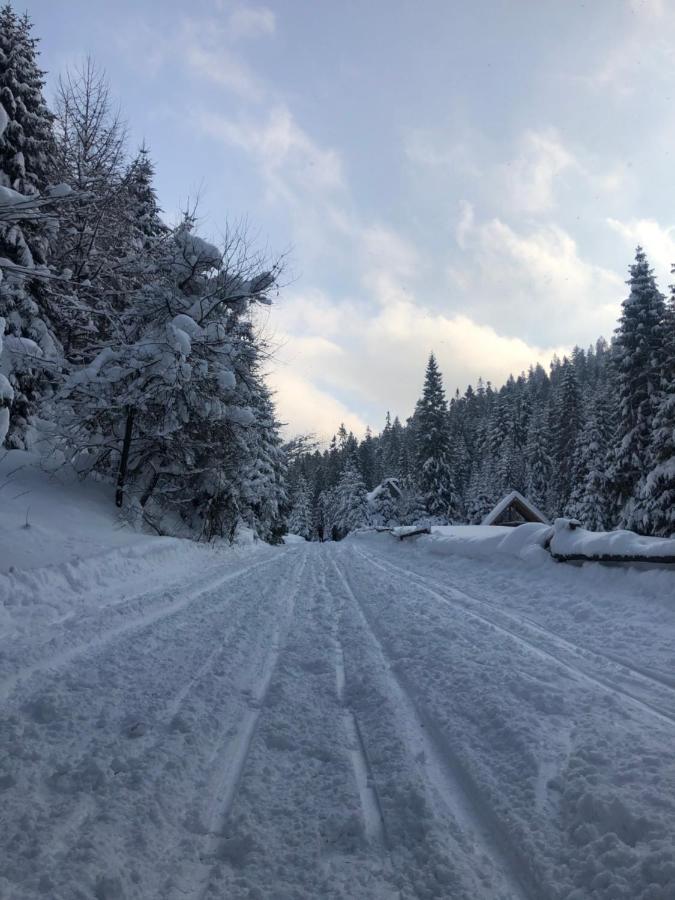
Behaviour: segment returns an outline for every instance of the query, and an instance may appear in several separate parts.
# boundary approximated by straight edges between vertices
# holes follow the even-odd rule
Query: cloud
[[[271,109],[262,121],[249,118],[233,119],[217,113],[203,112],[198,115],[198,122],[204,132],[232,146],[240,148],[253,156],[259,166],[261,174],[275,197],[279,199],[292,199],[293,192],[330,191],[344,187],[344,182],[340,157],[333,149],[321,149],[297,123],[287,107],[280,105]]]
[[[258,7],[247,6],[236,8],[231,14],[229,20],[229,32],[235,40],[245,38],[249,38],[274,34],[276,26],[276,20],[274,12],[266,7]]]
[[[335,433],[340,423],[344,422],[348,430],[362,436],[367,424],[361,417],[338,400],[328,391],[322,390],[314,384],[310,375],[305,375],[288,366],[280,365],[269,374],[268,381],[274,392],[278,418],[284,426],[284,433],[289,436],[301,433],[313,433],[321,440],[326,441]]]
[[[639,244],[643,247],[652,265],[654,266],[662,288],[668,283],[672,265],[675,264],[675,226],[665,227],[652,219],[640,219],[623,222],[609,217],[606,221],[611,229],[622,237],[631,248],[635,248]]]
[[[530,340],[560,342],[588,340],[612,327],[623,292],[623,281],[616,273],[586,261],[580,255],[575,240],[557,224],[544,224],[521,232],[497,218],[480,223],[475,222],[470,208],[464,208],[458,225],[457,240],[463,251],[463,264],[459,270],[466,309],[474,308],[473,318],[491,323],[501,333],[525,336]],[[451,267],[449,277],[453,286],[457,288],[457,271]]]
[[[272,376],[283,414],[299,429],[300,423],[321,421],[323,437],[333,433],[341,420],[361,434],[367,422],[378,429],[388,409],[404,418],[412,413],[422,385],[425,364],[432,349],[436,354],[443,372],[447,393],[452,394],[457,386],[462,391],[481,376],[499,385],[512,373],[518,373],[537,362],[547,366],[554,352],[561,354],[570,348],[557,346],[537,347],[519,338],[500,335],[493,327],[478,324],[465,314],[449,315],[431,310],[401,289],[394,280],[377,280],[377,303],[371,306],[352,298],[339,302],[315,291],[290,295],[273,316],[284,346],[277,354],[281,364]]]
[[[164,30],[155,22],[150,22],[139,16],[124,24],[116,36],[119,48],[133,60],[133,64],[154,76],[170,67],[179,66],[202,81],[225,89],[242,100],[257,103],[263,101],[266,91],[263,84],[244,59],[236,46],[240,38],[253,35],[254,22],[258,21],[258,34],[262,27],[260,23],[271,16],[271,27],[273,32],[274,18],[270,10],[234,9],[227,23],[215,16],[206,17],[184,16]]]
[[[501,176],[509,196],[511,209],[532,213],[548,212],[556,205],[554,191],[560,180],[560,176],[567,170],[580,168],[576,158],[563,144],[559,136],[553,128],[545,131],[528,131],[522,136],[520,152],[515,159],[501,166]]]
[[[666,7],[665,0],[628,0],[630,9],[635,13],[642,16],[643,15],[651,19],[660,19],[664,17],[666,13]]]

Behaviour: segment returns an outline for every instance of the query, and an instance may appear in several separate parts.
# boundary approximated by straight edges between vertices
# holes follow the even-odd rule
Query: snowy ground
[[[116,567],[92,566],[98,577],[73,581],[71,610],[64,581],[56,603],[47,602],[48,566],[41,583],[14,576],[18,602],[6,596],[0,634],[0,897],[14,900],[279,898],[446,898],[499,900],[609,898],[672,900],[675,890],[675,572],[641,573],[605,569],[434,555],[422,541],[398,542],[386,535],[363,535],[332,545],[300,545],[218,553],[177,541],[139,547],[122,589]],[[114,560],[132,548],[111,550]]]

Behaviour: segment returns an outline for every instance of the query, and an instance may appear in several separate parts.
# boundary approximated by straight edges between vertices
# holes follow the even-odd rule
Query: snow
[[[63,198],[69,196],[74,193],[72,187],[66,183],[60,183],[49,187],[47,192],[50,197],[59,198]]]
[[[675,538],[659,538],[642,536],[630,531],[620,530],[609,532],[589,532],[571,521],[575,527],[571,528],[569,519],[559,518],[554,522],[554,531],[550,544],[551,551],[556,555],[575,557],[638,557],[648,559],[675,558]]]
[[[228,392],[232,390],[236,387],[236,378],[234,372],[228,369],[223,369],[218,372],[218,376],[217,378],[220,389],[225,392]]]
[[[17,356],[28,356],[34,358],[41,358],[43,355],[42,351],[37,343],[31,339],[8,334],[3,338],[4,352],[13,354]]]
[[[492,511],[485,516],[481,525],[492,525],[499,517],[511,504],[514,500],[518,500],[526,506],[530,508],[535,515],[543,522],[547,523],[548,521],[546,517],[531,501],[526,498],[519,492],[515,490],[508,494],[494,507]]]
[[[437,555],[449,555],[458,553],[476,559],[490,559],[497,555],[503,555],[536,561],[549,558],[549,554],[542,548],[551,532],[551,526],[538,523],[525,523],[517,527],[476,525],[472,526],[432,526],[432,537],[425,539],[431,542],[430,551]]]
[[[366,497],[370,505],[372,503],[385,492],[391,493],[395,496],[400,496],[401,492],[397,478],[388,478],[378,485],[371,491],[366,494]]]
[[[0,185],[0,206],[12,206],[23,203],[26,203],[28,198],[25,195],[10,188]]]
[[[9,118],[5,109],[3,105],[0,102],[0,135],[1,137],[6,128],[9,121]]]
[[[289,533],[284,535],[283,536],[283,543],[288,545],[295,544],[302,544],[306,543],[306,539],[300,535]]]
[[[8,433],[10,423],[9,414],[9,408],[6,406],[0,408],[0,446],[2,446]],[[4,375],[0,374],[0,392],[6,398],[12,389]]]
[[[320,546],[288,535],[280,547],[264,545],[242,526],[234,549],[139,535],[116,519],[109,487],[75,482],[38,470],[30,456],[13,451],[1,463],[0,528],[0,897],[150,899],[332,898],[495,900],[670,900],[675,894],[675,568],[649,571],[557,564],[542,547],[546,526],[435,528],[430,536],[402,542],[372,531]]]

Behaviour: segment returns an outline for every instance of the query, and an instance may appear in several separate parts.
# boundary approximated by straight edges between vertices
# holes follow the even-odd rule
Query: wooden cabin
[[[517,491],[513,491],[508,494],[495,506],[493,510],[484,517],[481,524],[489,526],[507,526],[514,527],[526,523],[532,522],[546,524],[550,524],[545,515],[530,501]]]

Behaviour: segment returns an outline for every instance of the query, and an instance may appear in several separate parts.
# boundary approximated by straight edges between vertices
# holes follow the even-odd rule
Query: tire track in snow
[[[128,744],[128,736],[116,757],[121,758],[120,769],[111,769],[115,775],[137,766],[144,760],[168,749],[175,739],[171,731],[171,723],[184,704],[197,688],[204,685],[206,677],[223,659],[231,657],[234,649],[240,645],[247,621],[253,610],[253,604],[239,604],[239,608],[231,609],[232,602],[212,604],[208,607],[208,621],[212,623],[212,638],[216,645],[201,659],[195,654],[187,667],[189,672],[196,660],[198,667],[187,675],[180,688],[163,706],[156,716],[149,718],[142,716],[138,724],[149,727],[148,734],[136,738]],[[91,795],[83,793],[76,796],[71,809],[60,814],[42,841],[42,856],[57,848],[76,844],[88,826],[87,819],[97,811]],[[164,773],[163,767],[145,784],[142,793],[146,800],[163,792],[160,783]],[[95,758],[102,753],[100,747],[93,750],[87,745],[81,744],[70,751],[78,756]],[[115,699],[114,695],[108,698],[116,708],[122,708],[125,703],[125,693]],[[169,757],[167,765],[171,768],[177,754],[182,750],[174,744],[173,755]],[[222,619],[226,607],[230,610],[224,631],[221,631]],[[134,665],[125,660],[122,669],[127,672],[135,672]],[[263,596],[254,603],[256,611],[266,602]],[[168,653],[163,638],[160,643],[162,654]],[[277,557],[277,563],[287,564],[287,559]],[[119,648],[128,655],[129,644]],[[166,619],[159,624],[166,630]],[[141,635],[135,634],[131,639],[138,639]],[[96,737],[95,729],[90,736]],[[108,758],[104,749],[103,758]],[[245,575],[251,570],[248,566]],[[129,688],[127,683],[122,690]]]
[[[412,757],[422,765],[432,798],[440,798],[444,808],[456,822],[463,833],[472,835],[490,864],[491,885],[480,881],[470,864],[462,872],[474,881],[473,896],[486,900],[541,900],[542,892],[534,882],[528,862],[511,843],[477,787],[470,779],[436,724],[416,698],[414,691],[404,676],[393,668],[390,659],[373,623],[352,588],[349,580],[336,561],[332,560],[336,573],[366,632],[369,636],[386,676],[393,703],[401,721],[401,728]]]
[[[340,606],[334,626],[333,636],[335,655],[335,671],[337,699],[342,709],[342,718],[343,728],[347,739],[349,756],[359,796],[365,835],[372,846],[385,853],[387,847],[386,828],[380,800],[363,736],[356,714],[346,698],[346,680],[344,650],[339,634],[342,611]],[[324,568],[321,573],[322,592],[328,599],[332,599],[326,585]]]
[[[112,642],[121,637],[138,632],[187,609],[198,599],[205,594],[212,593],[227,583],[248,575],[257,569],[278,561],[275,556],[225,575],[220,575],[207,581],[197,589],[187,592],[183,598],[155,608],[141,615],[127,620],[104,632],[37,662],[25,666],[0,682],[0,701],[6,701],[18,686],[28,680],[34,675],[52,669],[60,669],[79,656],[86,654],[95,654]],[[168,588],[162,588],[165,593]]]
[[[542,624],[528,615],[512,610],[508,611],[494,602],[475,595],[453,581],[439,582],[413,570],[401,569],[406,573],[421,579],[437,589],[449,588],[466,599],[470,604],[489,608],[505,619],[518,626],[523,626],[539,633],[570,652],[585,659],[592,657],[604,660],[612,666],[624,669],[638,680],[643,680],[659,688],[664,689],[675,695],[675,676],[670,677],[647,667],[642,667],[619,656],[578,644]],[[364,551],[357,550],[362,556]],[[371,554],[365,554],[370,560]]]
[[[565,669],[576,679],[600,688],[605,692],[623,697],[628,703],[671,727],[675,726],[675,713],[664,710],[650,702],[636,696],[614,682],[587,672],[553,652],[529,640],[516,630],[474,610],[468,608],[466,603],[456,597],[450,597],[442,592],[444,587],[413,571],[395,565],[388,560],[382,561],[359,549],[354,548],[355,552],[364,560],[394,578],[404,575],[415,582],[430,595],[444,604],[463,611],[466,616],[470,617],[515,640],[528,652],[533,653],[546,661],[553,662]],[[467,596],[470,604],[482,603]],[[466,593],[453,586],[453,590],[460,594]],[[516,621],[505,613],[506,618]]]
[[[196,866],[190,880],[198,882],[192,891],[189,884],[184,888],[179,888],[182,895],[191,897],[195,900],[204,900],[211,886],[211,870],[217,859],[219,847],[224,837],[223,833],[235,802],[241,783],[250,749],[255,736],[260,718],[294,613],[296,600],[307,564],[308,555],[306,550],[294,574],[292,587],[282,583],[281,592],[285,594],[283,615],[277,618],[269,650],[263,656],[262,660],[254,660],[250,670],[246,672],[246,682],[239,688],[250,697],[233,734],[229,728],[217,746],[211,758],[213,768],[207,785],[208,801],[203,811],[203,817],[207,835],[207,844],[200,858],[201,866]],[[203,871],[205,864],[208,868],[205,877]]]

